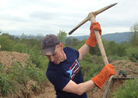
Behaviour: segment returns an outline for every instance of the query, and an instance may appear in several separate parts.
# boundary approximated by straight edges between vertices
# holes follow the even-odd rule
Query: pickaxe
[[[94,12],[90,12],[87,17],[74,28],[69,32],[69,36],[71,34],[82,25],[89,20],[90,21],[92,22],[90,23],[96,22],[96,18],[95,20],[96,15],[97,15],[104,11],[117,4],[118,3],[113,3],[115,4],[112,4],[103,8],[99,10]],[[109,64],[108,60],[107,59],[105,51],[103,46],[99,32],[100,31],[96,31],[95,29],[94,33],[95,31],[95,35],[100,49],[102,57],[103,57],[103,60],[105,65]]]
[[[74,28],[69,32],[69,36],[71,34],[82,25],[89,20],[90,21],[92,22],[90,23],[96,22],[96,18],[95,20],[96,16],[97,15],[104,11],[117,4],[118,3],[113,3],[115,4],[112,4],[103,8],[99,10],[94,12],[90,12],[87,17]],[[99,31],[95,31],[97,30],[93,31],[95,32],[95,34],[100,50],[101,54],[103,58],[104,64],[106,65],[110,63],[108,62],[106,54],[103,46],[102,41],[100,36]],[[105,93],[103,97],[103,98],[107,98],[108,94],[107,92],[107,94]],[[110,81],[111,80],[113,76],[111,76],[109,80]],[[111,86],[107,86],[107,89],[111,88],[109,87]]]

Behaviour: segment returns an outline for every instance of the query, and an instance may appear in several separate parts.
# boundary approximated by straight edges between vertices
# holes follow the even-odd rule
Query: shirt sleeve
[[[79,51],[72,48],[71,47],[69,52],[73,53],[72,52],[74,53],[72,54],[76,54],[78,59],[79,57]]]
[[[77,55],[77,58],[79,58],[79,53],[76,49],[75,51]]]
[[[47,77],[52,84],[57,88],[61,90],[65,87],[70,80],[70,79],[64,76],[61,72],[57,71],[49,71],[46,73]]]

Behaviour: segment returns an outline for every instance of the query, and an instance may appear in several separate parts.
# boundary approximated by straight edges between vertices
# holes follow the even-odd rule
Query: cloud
[[[71,30],[77,25],[85,18],[86,18],[89,13],[93,11],[96,11],[106,6],[114,3],[118,3],[118,4],[102,13],[96,16],[96,21],[100,23],[102,28],[103,34],[119,32],[124,32],[129,31],[129,28],[134,25],[133,24],[137,22],[138,12],[137,14],[138,6],[137,8],[138,0],[86,0],[81,0],[83,1],[77,0],[68,0],[70,1],[62,0],[22,0],[24,1],[18,0],[0,0],[1,1],[0,6],[0,12],[1,10],[0,17],[0,29],[4,32],[8,32],[9,34],[18,35],[16,34],[21,35],[22,33],[27,34],[33,34],[35,35],[40,34],[44,35],[48,33],[56,34],[59,33],[59,30],[63,30],[67,33]],[[74,32],[71,36],[85,35],[89,35],[89,31],[90,21],[88,21]]]

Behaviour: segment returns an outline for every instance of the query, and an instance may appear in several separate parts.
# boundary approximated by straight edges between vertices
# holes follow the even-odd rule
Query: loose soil
[[[7,95],[6,98],[55,98],[57,96],[55,95],[54,86],[48,81],[47,80],[46,86],[41,86],[41,89],[38,91],[36,91],[33,87],[32,89],[32,84],[35,84],[36,81],[34,81],[30,80],[27,84],[27,85],[24,91],[21,91],[17,94]],[[23,66],[26,64],[27,60],[29,57],[29,55],[24,53],[12,52],[4,51],[0,51],[0,63],[4,64],[7,69],[14,63],[18,61],[20,61]],[[132,62],[128,60],[117,60],[110,63],[114,66],[116,73],[117,76],[119,72],[121,70],[122,70],[129,75],[138,75],[138,63]],[[95,89],[87,92],[88,98],[102,98],[102,97],[104,94],[108,81],[107,79],[107,82],[103,85],[102,89],[98,89],[96,86]],[[116,89],[123,85],[124,82],[116,81],[115,80],[112,88],[111,91],[112,92],[116,91]],[[0,98],[4,98],[6,97],[2,97],[2,95],[0,92]]]

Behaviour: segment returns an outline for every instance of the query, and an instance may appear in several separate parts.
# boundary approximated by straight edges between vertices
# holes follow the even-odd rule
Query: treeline
[[[9,35],[8,33],[3,33],[0,35],[0,39],[1,51],[16,51],[22,53],[26,53],[32,55],[32,53],[30,53],[30,50],[34,48],[35,53],[40,53],[41,55],[41,40],[43,36],[41,35],[34,36],[30,35],[31,36],[27,36],[23,34],[21,34],[23,35],[19,38],[13,35]],[[102,39],[103,44],[106,52],[107,56],[114,55],[121,56],[119,57],[125,56],[127,55],[127,51],[126,50],[130,47],[131,47],[130,43],[128,42],[123,42],[120,44],[114,42],[116,41],[107,41],[106,39]],[[57,35],[64,44],[64,46],[71,47],[77,50],[84,44],[85,44],[85,43],[87,39],[80,41],[79,40],[75,38],[71,39],[72,38],[67,38],[67,34],[63,31],[60,31]],[[89,52],[91,55],[95,55],[99,56],[101,55],[100,52],[98,45],[98,43],[96,47],[92,47]]]
[[[43,36],[40,34],[39,34],[35,36],[31,35],[27,36],[24,34],[22,34],[22,36],[20,38],[13,35],[9,35],[8,33],[2,33],[1,31],[0,39],[1,51],[16,51],[22,53],[26,53],[32,55],[40,55],[41,53],[41,41]],[[123,42],[119,44],[120,43],[115,43],[115,41],[109,41],[105,39],[102,39],[103,44],[106,52],[107,57],[112,56],[116,56],[121,57],[125,56],[129,57],[130,60],[135,61],[138,59],[137,55],[138,37],[138,25],[136,22],[130,29],[132,30],[128,36],[128,40],[130,41]],[[87,39],[85,39],[81,41],[76,38],[71,38],[67,37],[67,33],[63,31],[59,31],[59,33],[57,35],[61,41],[64,45],[64,46],[71,47],[77,50],[85,43]],[[100,56],[101,54],[98,45],[98,43],[96,47],[92,47],[89,52],[91,55],[95,55]]]

